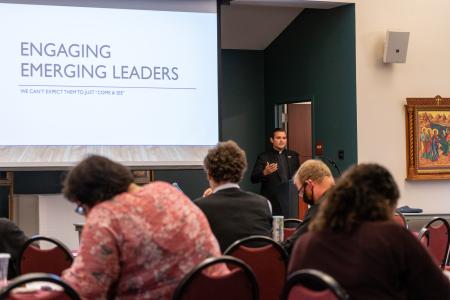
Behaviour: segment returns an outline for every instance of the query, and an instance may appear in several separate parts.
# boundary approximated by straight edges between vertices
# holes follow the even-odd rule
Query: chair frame
[[[245,246],[246,243],[251,242],[265,242],[268,244],[272,244],[281,254],[286,265],[287,267],[288,259],[288,255],[285,249],[278,243],[274,240],[266,236],[254,235],[255,236],[251,236],[236,241],[232,244],[224,251],[223,255],[228,255],[241,246]],[[254,248],[259,248],[257,247],[251,247]]]
[[[435,217],[423,226],[419,233],[418,237],[419,241],[420,241],[423,235],[426,235],[428,239],[427,244],[427,246],[429,246],[430,240],[429,236],[430,234],[429,229],[432,225],[435,222],[440,221],[443,223],[447,230],[447,236],[448,234],[447,243],[445,250],[446,255],[445,256],[440,264],[441,268],[444,268],[447,264],[450,245],[450,225],[447,220],[441,217]]]
[[[9,282],[9,284],[2,289],[0,295],[0,299],[7,299],[12,290],[18,287],[20,287],[28,283],[36,281],[42,281],[54,283],[60,286],[64,289],[65,294],[71,298],[69,299],[77,300],[81,299],[77,292],[68,284],[62,280],[59,276],[53,274],[45,273],[30,273],[21,275]]]
[[[426,245],[428,248],[429,244],[429,230],[427,228],[423,227],[419,232],[417,236],[417,240],[418,239],[420,243],[421,241],[425,236],[427,243]]]
[[[38,235],[36,235],[27,240],[22,247],[19,254],[18,259],[18,273],[19,275],[23,275],[22,270],[22,261],[23,255],[27,248],[33,243],[39,241],[46,241],[52,243],[56,245],[55,247],[58,247],[62,249],[67,255],[69,259],[73,262],[74,258],[69,248],[60,241],[57,239],[49,237]],[[43,273],[41,274],[45,274],[47,273]]]
[[[287,228],[296,228],[302,224],[303,222],[302,220],[295,218],[287,218],[286,220],[285,218],[283,222],[285,226],[283,227]],[[295,227],[287,227],[286,224],[287,223],[297,223],[297,226]]]
[[[285,249],[278,243],[274,240],[266,236],[255,235],[245,238],[236,241],[232,244],[224,251],[224,255],[228,255],[235,256],[235,251],[239,251],[240,247],[242,246],[246,248],[255,249],[271,246],[273,248],[268,251],[272,251],[274,250],[277,256],[277,259],[281,260],[280,267],[283,266],[283,273],[281,277],[276,276],[277,280],[276,289],[270,288],[270,295],[265,293],[267,287],[264,286],[260,286],[260,293],[264,293],[261,297],[261,299],[269,299],[272,295],[273,291],[277,291],[276,299],[278,299],[282,293],[283,289],[283,285],[285,281],[287,273],[288,255]],[[258,270],[253,270],[255,274],[256,280],[263,280],[267,277],[266,273],[259,272]],[[247,244],[250,242],[260,242],[264,245],[253,246]],[[255,269],[257,267],[251,262],[243,261],[248,263],[252,269],[252,265]],[[262,285],[264,284],[264,280],[263,282],[258,282]]]
[[[295,218],[287,218],[289,219],[284,219],[283,226],[284,224],[284,236],[283,241],[286,241],[291,235],[295,233],[296,230],[300,227],[303,222],[302,220]],[[297,225],[295,227],[291,226],[293,225]]]
[[[398,215],[403,221],[405,225],[405,228],[409,230],[409,225],[406,218],[403,213],[397,210],[395,210],[395,215]]]
[[[289,275],[283,291],[282,298],[283,300],[287,300],[289,295],[290,290],[296,285],[300,284],[307,288],[309,288],[307,285],[303,284],[306,280],[314,281],[328,288],[338,299],[343,300],[348,300],[349,296],[347,293],[334,278],[327,274],[321,271],[314,269],[303,269],[293,273]]]
[[[254,274],[250,267],[246,263],[239,259],[229,256],[223,255],[225,256],[207,258],[188,273],[184,277],[177,286],[175,290],[173,295],[172,300],[181,300],[184,292],[194,278],[196,274],[201,272],[211,266],[217,264],[222,263],[236,265],[243,270],[249,279],[252,286],[251,291],[252,289],[253,300],[259,300],[259,288]]]

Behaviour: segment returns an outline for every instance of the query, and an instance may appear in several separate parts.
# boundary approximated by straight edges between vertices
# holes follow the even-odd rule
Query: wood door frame
[[[311,128],[312,150],[312,156],[315,157],[315,148],[314,146],[316,141],[315,132],[315,109],[316,111],[315,104],[315,97],[313,96],[303,96],[299,97],[296,97],[292,99],[287,99],[279,102],[274,105],[273,109],[275,117],[274,119],[275,121],[275,127],[279,127],[279,124],[277,124],[278,116],[276,115],[278,106],[297,103],[311,102]]]

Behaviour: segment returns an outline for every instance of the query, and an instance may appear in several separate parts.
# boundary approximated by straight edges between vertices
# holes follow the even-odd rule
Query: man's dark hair
[[[133,182],[133,178],[129,169],[124,166],[104,157],[96,155],[92,155],[82,161],[75,167],[71,170],[65,179],[63,185],[63,194],[69,201],[85,204],[91,208],[95,203],[111,199],[115,196],[128,190],[129,185]]]
[[[229,141],[219,143],[213,148],[209,150],[207,155],[204,160],[204,167],[207,174],[213,178],[217,182],[228,182],[237,183],[241,181],[247,166],[246,156],[244,151],[233,141],[229,140]]]
[[[321,206],[318,215],[311,223],[310,228],[313,231],[317,231],[330,230],[334,232],[350,232],[358,228],[361,223],[368,221],[379,221],[391,219],[400,194],[397,185],[389,171],[383,167],[377,164],[361,164],[352,167],[346,172],[343,175],[332,190],[325,202]]]
[[[286,130],[283,128],[274,128],[273,132],[272,130],[272,136],[270,137],[274,138],[275,137],[275,133],[278,132],[285,132],[286,134]]]

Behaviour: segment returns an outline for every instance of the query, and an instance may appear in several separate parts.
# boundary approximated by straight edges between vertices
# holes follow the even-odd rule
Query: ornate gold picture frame
[[[405,107],[406,135],[407,171],[407,180],[435,180],[450,179],[450,98],[442,98],[439,95],[433,98],[407,98],[407,103]]]

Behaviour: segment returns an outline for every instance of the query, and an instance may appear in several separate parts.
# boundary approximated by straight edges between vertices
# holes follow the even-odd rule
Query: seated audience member
[[[127,168],[106,158],[93,155],[82,161],[69,173],[64,183],[64,196],[78,205],[77,212],[85,212],[86,220],[81,238],[80,250],[72,266],[64,272],[63,278],[74,287],[83,299],[104,299],[108,298],[133,299],[171,299],[174,290],[181,279],[194,267],[208,257],[220,255],[219,246],[204,215],[184,194],[170,184],[162,182],[154,182],[141,187],[133,183],[132,175]],[[226,267],[222,267],[211,272],[226,272]]]
[[[325,197],[327,192],[334,184],[334,180],[331,172],[324,162],[318,160],[306,160],[300,167],[294,176],[294,182],[303,198],[303,201],[310,206],[306,213],[302,223],[290,237],[282,244],[289,255],[295,242],[301,235],[302,235],[308,231],[308,227],[312,219],[316,214],[320,205]]]
[[[288,273],[307,268],[317,269],[332,275],[348,293],[351,299],[450,299],[450,282],[415,236],[392,220],[399,195],[399,190],[391,174],[384,168],[375,164],[362,164],[353,167],[345,173],[328,195],[315,218],[310,225],[310,231],[301,237],[294,246],[288,269]]]
[[[210,150],[204,160],[204,166],[212,193],[194,201],[206,215],[212,230],[219,242],[222,252],[235,241],[253,235],[258,235],[271,236],[271,223],[272,217],[268,200],[262,196],[240,189],[238,184],[241,180],[245,171],[247,165],[245,153],[234,141],[228,141],[217,144],[217,146]]]
[[[10,279],[16,277],[18,274],[19,258],[20,252],[23,246],[28,239],[28,238],[20,228],[14,223],[8,219],[4,218],[0,218],[0,253],[9,253],[11,256],[8,267],[8,278]]]

